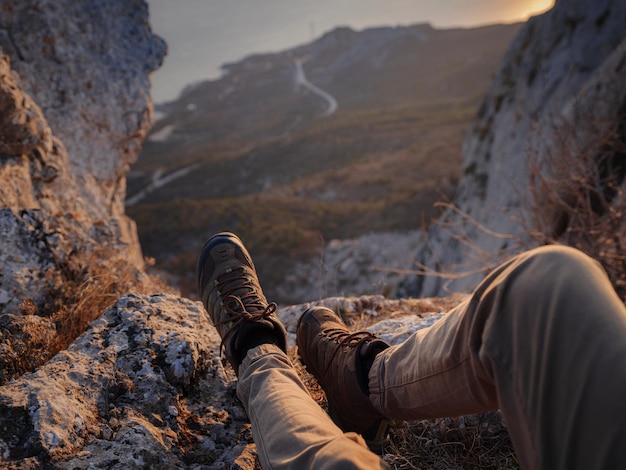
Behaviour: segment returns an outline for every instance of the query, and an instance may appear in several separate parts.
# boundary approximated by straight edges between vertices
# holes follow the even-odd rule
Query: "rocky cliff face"
[[[147,4],[142,1],[82,1],[0,1],[0,47],[11,60],[11,67],[19,78],[19,87],[39,106],[54,136],[62,141],[66,149],[71,172],[76,181],[76,187],[89,215],[100,218],[123,215],[123,201],[125,197],[125,177],[129,165],[135,161],[145,134],[151,126],[152,108],[149,92],[149,73],[159,66],[166,50],[165,43],[149,31]]]
[[[143,262],[134,224],[124,215],[125,175],[138,153],[142,137],[151,125],[151,107],[148,74],[160,64],[165,51],[165,43],[152,34],[149,27],[147,5],[142,1],[89,1],[85,2],[30,0],[26,1],[0,1],[0,229],[0,309],[3,331],[0,341],[2,366],[24,355],[25,344],[35,342],[45,351],[59,326],[54,317],[80,294],[81,286],[94,266],[107,264],[111,280],[122,276],[117,269],[123,265],[141,278]]]
[[[547,229],[537,226],[535,209],[542,207],[531,187],[531,170],[543,171],[564,157],[564,149],[572,160],[580,160],[606,131],[623,126],[626,101],[626,3],[614,0],[558,0],[552,10],[529,21],[513,42],[464,142],[464,173],[452,208],[443,214],[440,224],[433,227],[428,245],[421,249],[416,258],[429,269],[468,273],[462,279],[452,281],[433,276],[414,278],[408,283],[408,292],[414,295],[441,295],[450,290],[462,290],[474,286],[482,276],[482,271],[512,252],[533,244],[528,231]],[[554,224],[559,222],[555,213]]]

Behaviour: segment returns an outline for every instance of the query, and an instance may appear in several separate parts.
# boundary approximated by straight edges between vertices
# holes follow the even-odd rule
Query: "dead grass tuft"
[[[626,201],[624,190],[626,178],[626,116],[620,116],[612,123],[591,123],[583,136],[579,138],[580,130],[574,129],[557,134],[554,154],[546,163],[530,158],[531,180],[530,185],[532,197],[531,212],[533,229],[528,231],[538,245],[559,243],[574,247],[584,252],[602,264],[622,301],[626,301],[626,225],[625,221]]]
[[[0,330],[0,385],[33,370],[47,361],[60,351],[65,349],[98,317],[121,296],[130,292],[147,293],[156,291],[167,292],[172,290],[155,277],[146,275],[124,258],[124,253],[105,244],[81,254],[71,254],[64,263],[60,263],[60,277],[50,295],[51,300],[43,306],[36,305],[32,299],[24,299],[19,306],[19,315],[5,315]]]
[[[499,412],[495,412],[452,418],[445,418],[403,423],[392,429],[392,446],[384,458],[396,469],[518,469],[519,465],[511,442]]]
[[[148,276],[124,258],[124,253],[110,246],[102,245],[85,254],[71,258],[62,270],[64,281],[57,291],[54,302],[50,309],[51,317],[55,324],[57,335],[57,352],[68,347],[77,337],[85,331],[90,323],[97,318],[121,296],[131,292],[139,293],[160,292],[169,292],[173,290],[154,276]]]

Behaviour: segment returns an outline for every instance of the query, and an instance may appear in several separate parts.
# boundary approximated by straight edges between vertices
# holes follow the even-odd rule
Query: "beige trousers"
[[[590,258],[571,248],[553,246],[539,248],[515,257],[498,268],[484,280],[471,297],[429,328],[417,332],[403,343],[388,349],[378,355],[369,374],[370,398],[375,407],[390,418],[406,420],[459,415],[501,409],[522,467],[529,469],[626,469],[626,309],[612,288],[603,270]],[[241,366],[238,393],[251,419],[253,434],[264,468],[384,468],[384,463],[367,450],[362,439],[352,433],[343,434],[312,400],[284,354],[275,346],[265,345],[251,350]]]

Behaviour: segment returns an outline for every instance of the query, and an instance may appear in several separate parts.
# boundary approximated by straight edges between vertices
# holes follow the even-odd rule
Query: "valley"
[[[295,263],[317,262],[321,251],[330,241],[356,238],[371,233],[394,233],[425,229],[438,212],[433,203],[451,198],[462,171],[461,148],[463,137],[510,41],[521,25],[500,25],[471,29],[437,30],[425,24],[408,27],[376,28],[359,32],[341,27],[306,45],[280,53],[252,56],[225,66],[222,79],[191,85],[176,101],[156,107],[164,117],[157,122],[128,178],[127,213],[136,221],[145,256],[155,257],[157,269],[169,273],[171,283],[193,298],[195,257],[206,237],[223,229],[238,233],[250,248],[268,296],[285,303],[312,299],[289,296],[290,288],[282,289]],[[154,175],[172,180],[136,197],[154,182]],[[362,294],[345,287],[344,294]]]

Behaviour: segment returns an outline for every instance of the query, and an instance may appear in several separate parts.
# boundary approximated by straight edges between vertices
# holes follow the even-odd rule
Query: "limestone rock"
[[[125,175],[138,153],[142,137],[152,124],[152,104],[149,97],[149,73],[158,66],[165,52],[164,42],[150,32],[146,2],[141,0],[87,1],[83,2],[40,0],[2,0],[0,5],[0,316],[13,315],[5,319],[11,326],[13,333],[0,339],[0,348],[15,352],[22,340],[40,329],[36,328],[22,336],[16,332],[18,325],[34,325],[35,318],[16,321],[15,315],[51,316],[68,305],[57,305],[70,297],[77,298],[90,267],[105,263],[112,279],[124,277],[118,269],[125,265],[138,279],[143,276],[143,259],[133,222],[124,215]],[[45,346],[50,340],[47,333],[33,343]],[[48,330],[54,332],[58,325],[49,319]],[[19,308],[25,302],[32,302],[32,308]]]
[[[412,231],[405,233],[371,233],[351,240],[331,240],[323,249],[319,256],[307,262],[295,263],[281,285],[275,287],[282,299],[298,299],[309,301],[334,296],[349,296],[379,293],[391,298],[396,295],[398,286],[406,276],[406,272],[415,269],[412,255],[425,240],[422,231]]]
[[[82,198],[92,203],[86,208],[94,214],[123,215],[122,204],[125,195],[124,177],[130,164],[136,160],[142,140],[152,121],[152,105],[149,95],[149,73],[159,67],[165,51],[165,43],[150,32],[147,4],[143,0],[88,1],[84,2],[40,0],[4,1],[0,3],[0,48],[11,58],[13,70],[19,75],[21,88],[37,103],[54,133],[65,145],[73,174],[76,178]]]
[[[55,468],[76,469],[85,468],[128,469],[138,468],[255,469],[256,451],[245,412],[235,394],[235,373],[220,360],[220,340],[201,304],[171,295],[159,294],[148,296],[128,294],[98,318],[67,350],[61,352],[36,371],[0,387],[0,465],[4,468],[41,468],[44,464]],[[441,316],[449,301],[438,302],[431,299],[390,301],[378,296],[346,299],[327,299],[320,302],[355,320],[396,313],[394,322],[404,324],[404,332],[426,326]],[[282,309],[278,314],[290,333],[292,346],[297,320],[307,304]],[[391,343],[403,338],[392,333],[387,322],[370,329],[388,336]],[[411,323],[401,322],[400,317],[410,311],[415,313]]]
[[[224,369],[219,359],[219,339],[200,304],[167,295],[139,296],[128,294],[103,314],[77,341],[38,370],[0,388],[0,463],[16,465],[26,460],[40,465],[51,464],[58,468],[184,468],[192,462],[191,468],[219,468],[221,462],[231,468],[236,459],[245,457],[250,441],[245,415],[235,398],[232,371]]]
[[[431,227],[428,245],[418,251],[416,259],[432,270],[468,273],[460,279],[447,280],[439,277],[411,278],[405,293],[428,296],[445,294],[447,290],[468,290],[480,280],[483,271],[510,254],[533,245],[527,231],[536,229],[531,212],[530,165],[532,161],[544,166],[562,155],[557,147],[564,142],[572,143],[573,158],[589,146],[594,136],[604,128],[623,125],[626,102],[626,3],[615,0],[557,0],[555,7],[546,13],[530,19],[511,45],[471,128],[464,142],[464,173],[454,202],[456,207],[443,214],[440,225]]]

